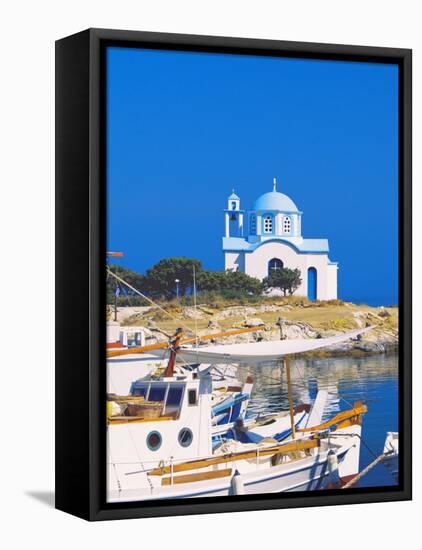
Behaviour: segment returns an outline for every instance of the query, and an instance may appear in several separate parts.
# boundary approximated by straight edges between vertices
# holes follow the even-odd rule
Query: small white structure
[[[107,343],[111,348],[113,344],[118,344],[125,347],[141,346],[145,346],[145,333],[143,327],[131,326],[120,326],[118,322],[114,321],[107,321]]]
[[[223,250],[225,257],[225,269],[238,270],[262,280],[274,270],[282,268],[300,269],[302,282],[295,294],[307,297],[312,300],[328,300],[337,298],[337,264],[328,258],[329,248],[328,239],[303,239],[302,234],[302,213],[288,196],[277,191],[274,177],[273,190],[260,196],[253,205],[251,210],[246,212],[240,208],[240,198],[233,192],[228,198],[228,206],[225,211],[225,235],[223,239]]]
[[[133,354],[115,357],[109,357],[107,360],[107,392],[122,395],[128,394],[133,381],[146,376],[162,365],[162,361],[153,356],[146,354],[134,353]],[[127,349],[134,348],[145,345],[145,332],[143,327],[135,326],[120,326],[118,322],[114,321],[107,321],[107,350],[120,349]]]

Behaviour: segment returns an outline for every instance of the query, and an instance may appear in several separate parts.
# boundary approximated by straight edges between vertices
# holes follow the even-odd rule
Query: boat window
[[[191,389],[189,390],[188,391],[188,404],[191,405],[196,405],[197,399],[196,389]]]
[[[164,401],[167,387],[167,385],[157,384],[151,384],[151,386],[148,398],[149,401]]]
[[[127,335],[127,346],[130,347],[136,346],[140,346],[142,342],[142,333],[139,331],[135,332],[128,332]]]
[[[147,384],[140,384],[134,383],[131,391],[132,395],[137,396],[141,396],[147,399],[148,389],[149,385]]]
[[[180,406],[182,399],[184,385],[170,385],[167,397],[166,404],[164,412],[164,416],[177,416],[180,409]]]
[[[162,443],[162,437],[160,433],[156,431],[153,431],[148,434],[146,441],[148,447],[151,451],[155,451],[159,449]]]
[[[186,447],[190,446],[193,440],[193,435],[192,431],[188,428],[182,428],[179,433],[178,438],[179,443],[182,447]]]

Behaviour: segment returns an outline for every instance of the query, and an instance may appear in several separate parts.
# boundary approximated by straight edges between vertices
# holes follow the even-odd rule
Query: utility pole
[[[116,283],[116,285],[114,295],[114,321],[117,321],[117,299],[120,294],[120,289],[118,283]]]
[[[117,322],[117,299],[120,293],[120,291],[118,283],[116,283],[116,285],[114,295],[114,321]],[[109,251],[106,252],[107,257],[117,257],[119,258],[124,256],[123,252]]]

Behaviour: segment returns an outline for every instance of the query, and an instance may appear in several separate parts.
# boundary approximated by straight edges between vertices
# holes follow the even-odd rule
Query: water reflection
[[[329,393],[329,399],[325,413],[326,418],[351,407],[354,401],[362,401],[368,405],[368,411],[364,416],[362,436],[367,446],[361,445],[361,470],[373,460],[372,452],[379,455],[382,451],[387,431],[398,431],[398,355],[376,355],[363,358],[346,357],[336,358],[298,359],[290,360],[293,398],[296,403],[308,403],[313,400],[318,389],[326,389]],[[250,414],[255,414],[275,411],[281,408],[288,408],[286,379],[283,367],[275,364],[256,367],[240,367],[239,374],[242,379],[249,374],[253,375],[255,382],[249,408]],[[379,465],[360,481],[360,486],[394,485],[397,481],[384,466]]]

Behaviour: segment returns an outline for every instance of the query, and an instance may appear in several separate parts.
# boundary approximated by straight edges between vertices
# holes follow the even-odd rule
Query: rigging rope
[[[158,304],[131,285],[112,271],[108,265],[107,268],[107,272],[111,275],[117,280],[125,285],[130,289],[146,300],[147,302],[161,310],[161,311],[174,320],[182,326],[188,331],[195,335],[195,331],[191,329],[188,325],[185,324],[179,319],[175,316],[171,314]]]
[[[391,452],[383,453],[376,458],[363,470],[359,473],[351,480],[342,487],[342,489],[347,489],[353,486],[365,475],[371,470],[379,463],[383,463],[384,459],[393,453],[393,451],[389,451]]]

